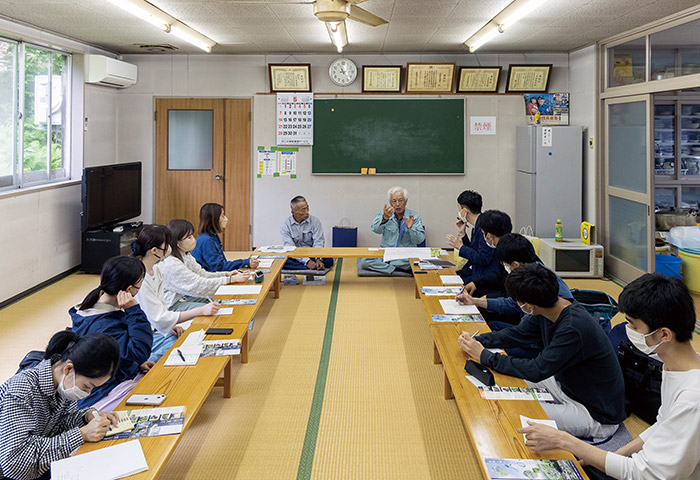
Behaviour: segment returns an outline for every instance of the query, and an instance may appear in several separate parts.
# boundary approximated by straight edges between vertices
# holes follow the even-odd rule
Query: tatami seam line
[[[328,311],[321,354],[314,392],[302,451],[297,474],[297,480],[308,480],[311,476],[320,421],[326,384],[334,326],[335,316],[343,259],[339,258],[337,263]]]

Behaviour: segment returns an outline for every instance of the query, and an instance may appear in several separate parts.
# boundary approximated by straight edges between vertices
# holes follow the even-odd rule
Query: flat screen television
[[[141,212],[141,186],[142,166],[140,161],[131,163],[118,164],[84,168],[82,180],[82,217],[81,226],[83,231],[97,229],[139,216]]]

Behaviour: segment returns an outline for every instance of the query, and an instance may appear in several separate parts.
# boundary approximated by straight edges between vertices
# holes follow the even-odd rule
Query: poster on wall
[[[555,125],[569,125],[569,93],[527,93],[523,95],[524,99],[528,124]],[[537,123],[536,121],[536,115],[539,115]]]
[[[313,145],[313,93],[277,93],[277,134],[276,141],[277,145]]]

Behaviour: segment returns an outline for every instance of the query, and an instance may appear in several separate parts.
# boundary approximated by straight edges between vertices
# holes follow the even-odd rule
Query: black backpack
[[[628,413],[633,413],[649,424],[655,423],[661,403],[661,388],[663,364],[662,362],[641,352],[628,341],[624,341],[619,344],[618,351],[618,357],[622,371],[625,384],[626,408]]]

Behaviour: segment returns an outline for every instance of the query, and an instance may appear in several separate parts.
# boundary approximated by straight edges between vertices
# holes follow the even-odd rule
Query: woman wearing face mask
[[[79,408],[90,406],[107,396],[115,387],[124,381],[134,379],[141,370],[146,371],[154,364],[147,361],[150,354],[153,341],[153,333],[147,318],[133,297],[141,286],[145,271],[143,264],[137,259],[130,257],[114,257],[106,261],[102,269],[100,285],[88,294],[81,304],[70,309],[69,313],[72,319],[74,332],[81,336],[96,332],[108,334],[118,342],[121,358],[117,371],[113,378],[100,386],[92,389],[90,395],[79,401]]]
[[[145,274],[142,286],[135,297],[144,311],[151,326],[155,329],[151,354],[148,360],[154,362],[158,361],[167,350],[172,346],[184,330],[176,325],[202,315],[214,315],[220,308],[220,304],[211,302],[199,307],[180,312],[170,311],[164,297],[164,278],[162,272],[153,267],[167,257],[171,251],[171,235],[168,229],[160,225],[146,225],[141,229],[136,240],[131,245],[132,255],[140,258],[145,268]]]
[[[233,283],[240,283],[249,280],[249,274],[236,271],[224,272],[208,272],[201,267],[190,253],[195,248],[194,227],[189,221],[181,219],[174,219],[169,222],[167,227],[171,234],[171,254],[155,267],[164,275],[164,300],[171,310],[179,311],[204,303],[208,303],[207,297],[212,297],[220,286]]]
[[[0,387],[0,478],[19,480],[50,479],[50,463],[67,457],[85,442],[101,441],[112,422],[116,426],[118,419],[116,414],[99,412],[93,409],[78,410],[76,401],[88,395],[92,389],[106,383],[116,370],[120,361],[119,345],[112,337],[98,332],[82,337],[73,332],[64,331],[54,334],[46,348],[43,361],[34,367],[17,373]]]
[[[687,288],[680,279],[657,274],[645,274],[625,287],[619,298],[619,308],[629,322],[626,327],[630,341],[644,353],[657,353],[664,364],[661,388],[662,403],[655,423],[632,441],[613,452],[607,452],[552,428],[532,424],[518,431],[526,435],[528,445],[537,451],[559,448],[570,451],[583,462],[591,479],[700,479],[700,374],[700,360],[691,343],[696,317],[693,300]]]
[[[224,254],[221,240],[219,236],[223,231],[228,223],[228,219],[225,215],[221,205],[214,203],[207,203],[200,208],[200,222],[198,230],[198,235],[195,248],[191,253],[198,263],[206,270],[210,272],[214,272],[231,271],[246,267],[257,268],[259,262],[257,258],[253,258],[230,261],[227,260]]]

